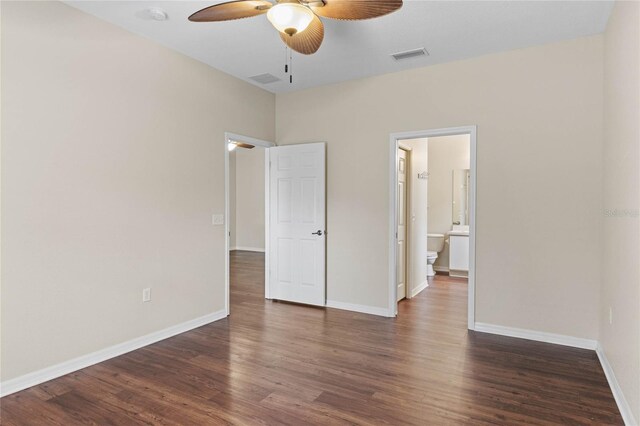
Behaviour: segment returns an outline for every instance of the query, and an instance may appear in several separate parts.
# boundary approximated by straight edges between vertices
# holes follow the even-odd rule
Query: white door
[[[406,242],[407,236],[407,225],[406,221],[407,213],[407,152],[403,149],[398,149],[398,162],[397,166],[398,182],[398,194],[397,199],[398,203],[397,210],[398,214],[397,245],[397,301],[406,297],[407,282],[407,270],[406,266],[407,250]]]
[[[325,221],[325,143],[313,143],[309,144],[274,147],[269,149],[270,155],[270,243],[269,248],[270,298],[320,306],[325,306],[325,256],[326,250]]]

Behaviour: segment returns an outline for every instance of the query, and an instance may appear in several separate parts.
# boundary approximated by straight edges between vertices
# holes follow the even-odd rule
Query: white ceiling
[[[613,3],[609,1],[437,1],[407,0],[400,10],[390,15],[368,21],[339,21],[324,19],[325,37],[323,44],[316,54],[308,56],[293,53],[294,84],[289,84],[284,73],[285,48],[277,33],[264,16],[218,23],[192,23],[186,19],[193,12],[220,1],[72,1],[65,3],[143,36],[272,92],[284,92],[467,58],[497,52],[600,33],[604,31]],[[389,54],[424,47],[431,55],[397,62]],[[161,22],[140,18],[149,7],[159,7],[168,13],[169,20]],[[283,81],[263,85],[254,82],[247,77],[269,72]]]

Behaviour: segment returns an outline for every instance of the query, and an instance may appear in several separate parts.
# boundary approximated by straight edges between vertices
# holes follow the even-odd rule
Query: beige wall
[[[2,255],[2,381],[177,324],[224,308],[224,226],[211,226],[211,214],[224,212],[224,131],[274,140],[274,96],[184,56],[57,2],[3,2],[2,7]],[[142,288],[152,287],[152,302],[141,304]]]
[[[470,135],[456,135],[454,136],[434,137],[428,139],[429,174],[428,187],[428,233],[434,233],[446,234],[452,229],[453,199],[453,170],[470,168]],[[435,268],[449,270],[449,245],[448,240],[435,263]]]
[[[640,45],[639,40],[640,6],[639,2],[616,2],[604,38],[605,53],[604,70],[605,93],[604,148],[602,152],[604,160],[603,245],[601,250],[603,266],[600,335],[601,344],[635,417],[636,422],[640,421],[640,132],[639,128],[640,112]],[[612,311],[612,324],[608,323],[610,307]]]
[[[389,134],[395,132],[472,125],[478,125],[477,208],[477,321],[494,324],[594,339],[598,333],[601,242],[602,66],[602,36],[595,36],[369,78],[276,96],[277,143],[282,144],[321,140],[328,142],[328,203],[327,298],[341,302],[382,307],[388,306]]]
[[[235,202],[235,243],[232,247],[240,249],[253,249],[264,250],[265,242],[265,152],[263,148],[256,147],[250,150],[240,148],[236,149],[235,176],[236,189]]]

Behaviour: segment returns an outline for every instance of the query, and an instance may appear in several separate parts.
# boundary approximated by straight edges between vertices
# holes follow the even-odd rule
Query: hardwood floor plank
[[[597,357],[593,351],[466,331],[467,280],[437,275],[417,298],[400,302],[398,318],[392,319],[332,309],[324,309],[264,300],[264,254],[249,252],[231,252],[231,313],[230,317],[1,399],[0,422],[4,425],[74,424],[231,425],[442,425],[461,424],[484,425],[623,424]]]

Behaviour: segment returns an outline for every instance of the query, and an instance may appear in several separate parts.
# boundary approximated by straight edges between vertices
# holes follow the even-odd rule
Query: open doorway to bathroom
[[[475,317],[475,280],[476,130],[475,126],[392,134],[390,141],[390,243],[389,310],[391,316],[398,315],[398,304],[411,304],[414,297],[428,298],[430,292],[441,291],[465,292],[467,296],[467,324],[469,329],[474,329]]]

